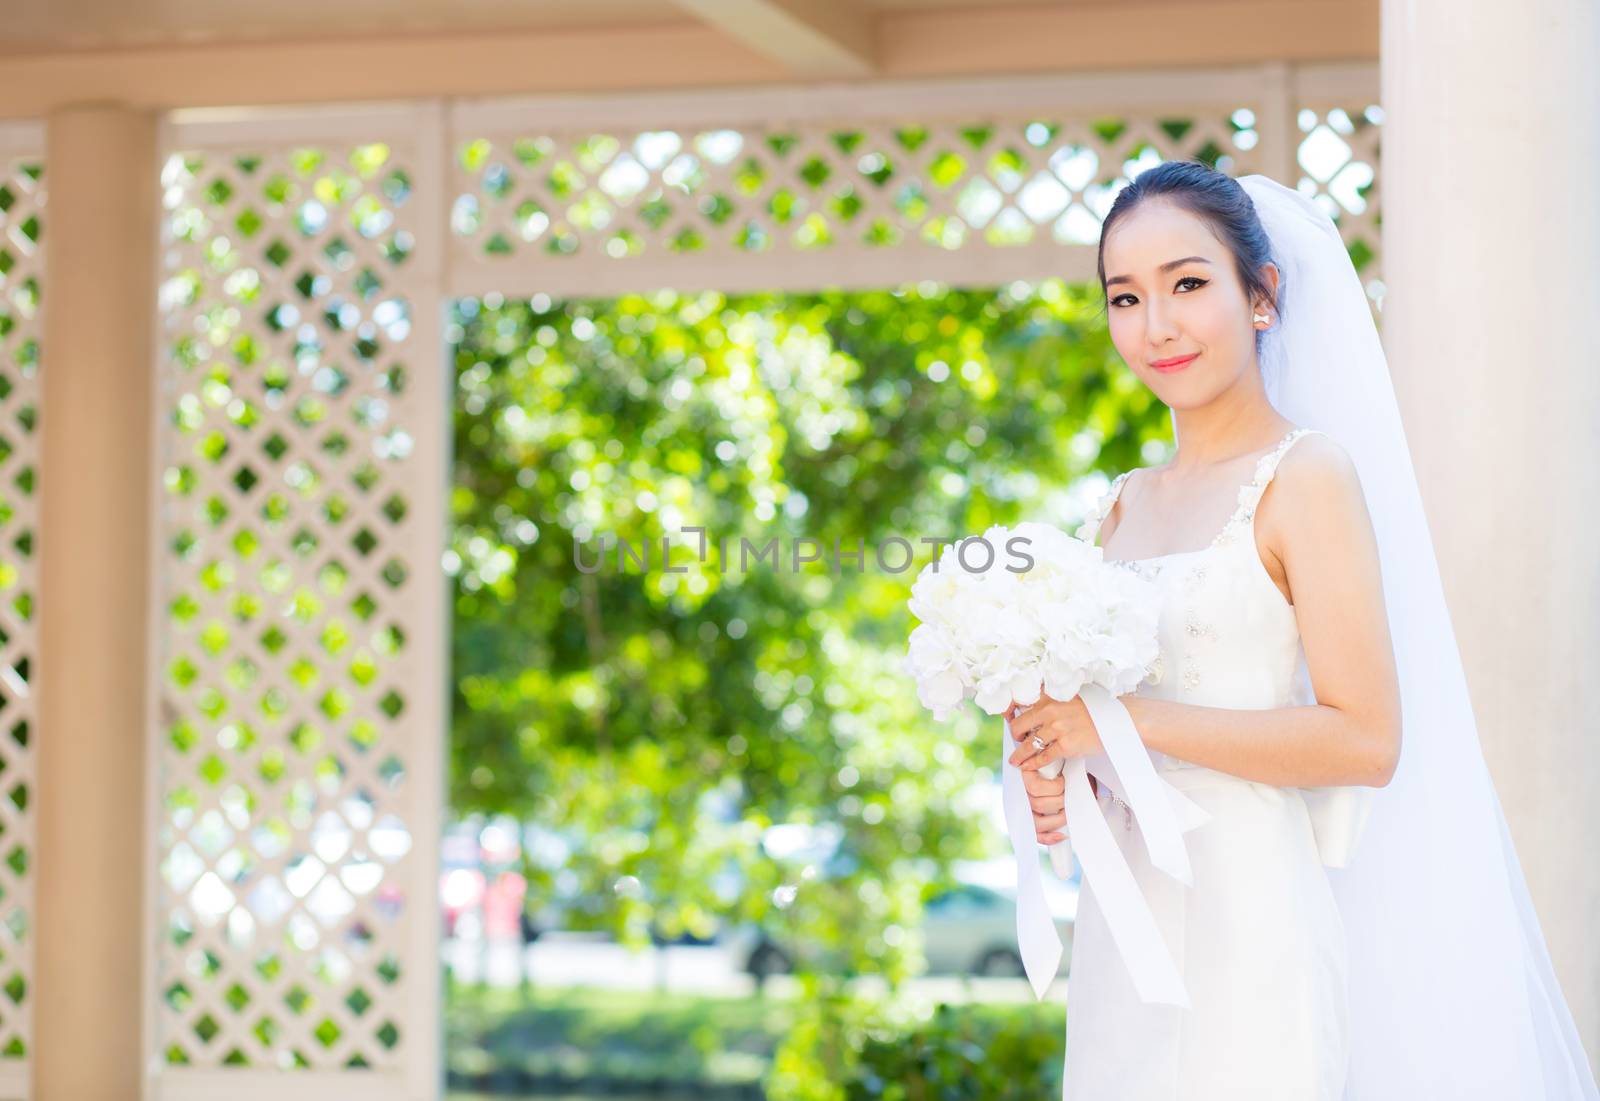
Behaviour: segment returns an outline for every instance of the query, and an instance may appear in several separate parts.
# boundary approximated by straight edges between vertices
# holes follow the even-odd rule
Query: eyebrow
[[[1188,263],[1196,262],[1206,264],[1212,263],[1202,256],[1188,256],[1161,264],[1158,269],[1164,273]],[[1128,276],[1114,276],[1106,280],[1106,287],[1119,283],[1133,282],[1132,277]]]

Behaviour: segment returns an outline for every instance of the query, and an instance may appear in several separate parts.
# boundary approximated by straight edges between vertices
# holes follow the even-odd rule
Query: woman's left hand
[[[1058,701],[1041,692],[1039,700],[1031,705],[1023,706],[1013,703],[1003,714],[1009,721],[1013,737],[1023,744],[1011,755],[1010,762],[1024,770],[1036,770],[1053,760],[1103,753],[1103,746],[1085,704],[1077,694],[1067,701]],[[1031,742],[1035,734],[1046,743],[1044,750],[1036,750]]]

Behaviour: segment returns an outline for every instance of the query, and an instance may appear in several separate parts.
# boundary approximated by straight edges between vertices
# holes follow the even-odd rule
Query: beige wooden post
[[[34,1081],[34,1101],[135,1101],[140,1092],[146,862],[146,727],[152,411],[151,328],[155,312],[155,244],[159,210],[156,118],[150,113],[113,104],[86,104],[53,110],[47,121],[48,200],[45,217],[49,280],[42,345],[40,639]]]
[[[1600,827],[1600,720],[1595,717],[1593,670],[1600,664],[1600,571],[1594,546],[1600,533],[1600,371],[1596,365],[1596,303],[1600,303],[1600,212],[1592,194],[1600,166],[1600,12],[1590,0],[1553,0],[1537,6],[1472,5],[1469,12],[1451,0],[1383,0],[1382,32],[1385,336],[1478,719],[1482,742],[1562,986],[1591,1059],[1600,1059],[1600,867],[1592,849]]]

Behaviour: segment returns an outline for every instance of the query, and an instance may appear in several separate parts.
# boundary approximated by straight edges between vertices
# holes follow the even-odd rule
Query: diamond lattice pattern
[[[163,616],[159,794],[160,1056],[170,1065],[324,1069],[395,1067],[407,1042],[435,1043],[401,1032],[407,978],[431,969],[403,952],[406,915],[431,899],[414,896],[408,807],[417,738],[408,734],[413,577],[421,567],[410,498],[415,417],[443,414],[417,405],[407,261],[414,249],[412,176],[389,145],[171,155],[164,167],[163,379],[165,386]]]
[[[1252,170],[1255,134],[1223,112],[1213,117],[1079,120],[1025,119],[964,125],[875,124],[830,127],[822,124],[772,129],[483,134],[456,143],[452,226],[457,258],[468,263],[521,256],[614,260],[661,253],[759,253],[771,250],[881,250],[916,244],[939,249],[1093,244],[1118,187],[1144,167],[1171,158],[1198,159],[1231,172]]]
[[[0,735],[0,1065],[9,1068],[0,1081],[12,1081],[25,1072],[30,1048],[31,925],[34,834],[31,800],[34,783],[33,743],[36,721],[32,690],[37,617],[36,576],[37,487],[41,298],[43,280],[42,213],[45,203],[42,157],[0,154]]]
[[[1381,309],[1384,287],[1381,266],[1381,219],[1378,178],[1379,142],[1383,112],[1379,104],[1303,106],[1297,114],[1297,162],[1303,173],[1298,181],[1299,191],[1317,201],[1336,224],[1372,302]]]

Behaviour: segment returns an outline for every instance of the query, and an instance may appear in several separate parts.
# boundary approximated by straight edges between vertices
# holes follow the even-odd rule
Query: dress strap
[[[1083,523],[1077,528],[1075,534],[1078,539],[1093,544],[1097,541],[1100,528],[1114,506],[1124,484],[1133,471],[1129,469],[1116,476],[1093,510]]]
[[[1295,442],[1307,434],[1324,434],[1321,430],[1301,427],[1293,430],[1285,436],[1275,448],[1259,459],[1251,481],[1241,486],[1238,494],[1236,510],[1214,541],[1214,545],[1225,545],[1234,541],[1241,533],[1252,531],[1256,507],[1267,486],[1271,482],[1282,459]]]
[[[1241,531],[1249,530],[1253,522],[1255,508],[1266,487],[1271,481],[1282,458],[1298,439],[1311,433],[1322,434],[1321,430],[1301,427],[1292,430],[1270,451],[1258,460],[1252,480],[1240,487],[1235,511],[1212,542],[1213,546],[1231,544]],[[1101,526],[1118,499],[1126,481],[1136,468],[1118,474],[1091,513],[1075,532],[1076,538],[1092,544],[1096,544]]]

